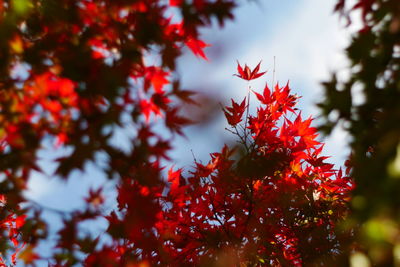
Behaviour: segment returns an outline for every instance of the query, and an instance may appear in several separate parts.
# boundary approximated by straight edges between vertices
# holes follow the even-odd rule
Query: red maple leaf
[[[242,119],[241,119],[245,110],[246,106],[246,97],[241,103],[240,105],[237,103],[232,99],[231,98],[232,106],[233,107],[225,107],[223,110],[229,124],[233,126],[234,126],[241,122]]]
[[[253,91],[256,96],[261,103],[266,105],[270,104],[270,103],[272,100],[271,96],[271,92],[267,84],[266,85],[264,89],[263,94],[264,95],[262,95],[258,93]]]
[[[165,85],[169,84],[169,80],[166,78],[169,76],[169,72],[164,71],[161,67],[150,66],[145,69],[145,73],[144,75],[145,79],[144,88],[146,92],[149,88],[151,83],[156,93],[162,93],[164,85]]]
[[[208,60],[203,50],[205,48],[211,46],[201,40],[196,39],[192,38],[189,38],[185,43],[191,50],[195,55],[201,57],[206,60]]]
[[[239,62],[237,62],[238,64],[237,68],[238,72],[238,74],[233,74],[236,76],[245,80],[252,80],[258,78],[266,73],[266,71],[264,72],[259,73],[259,72],[261,61],[260,61],[256,67],[255,67],[252,72],[249,67],[246,64],[243,70]]]

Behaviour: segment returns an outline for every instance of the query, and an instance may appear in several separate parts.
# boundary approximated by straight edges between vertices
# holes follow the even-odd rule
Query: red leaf
[[[169,2],[170,6],[180,6],[182,4],[183,0],[170,0]]]
[[[238,63],[237,61],[238,67],[237,66],[238,74],[233,74],[236,76],[245,80],[252,80],[258,78],[266,73],[267,72],[263,72],[259,73],[259,72],[261,61],[260,61],[256,67],[255,67],[252,72],[249,67],[246,64],[244,70],[243,69],[240,65],[239,61]]]
[[[158,67],[152,66],[147,68],[146,67],[144,77],[145,75],[145,81],[144,88],[146,92],[150,86],[150,84],[152,85],[156,93],[163,93],[163,89],[164,85],[169,84],[169,80],[167,78],[169,75],[169,73]]]
[[[267,83],[265,87],[262,95],[254,91],[253,92],[256,96],[260,102],[266,105],[270,104],[272,100],[271,97],[271,93],[270,88],[269,90]]]
[[[235,100],[231,99],[232,105],[232,107],[225,107],[223,110],[224,113],[227,120],[230,125],[234,126],[241,122],[242,119],[241,119],[246,108],[246,98],[244,98],[240,105],[233,101]]]
[[[204,58],[202,59],[208,60],[203,50],[205,48],[211,46],[201,40],[196,39],[192,38],[189,38],[185,43],[192,51],[195,55]]]
[[[28,215],[22,215],[18,216],[15,220],[17,230],[18,229],[24,225],[25,224],[25,220],[27,216]]]
[[[152,102],[152,100],[149,101],[149,100],[142,99],[140,102],[140,107],[141,111],[145,117],[147,123],[148,122],[149,122],[150,116],[153,112],[156,116],[161,116],[161,112],[159,108]]]
[[[176,108],[172,108],[174,109],[169,110],[166,112],[166,116],[165,123],[168,128],[172,131],[177,133],[181,135],[183,135],[182,129],[181,131],[182,126],[187,125],[193,123],[189,119],[182,116],[178,115],[178,111],[180,111]]]
[[[181,183],[181,176],[182,170],[181,168],[175,171],[174,172],[172,168],[170,168],[168,172],[168,182],[172,183],[171,184],[171,190],[175,189],[179,187]]]

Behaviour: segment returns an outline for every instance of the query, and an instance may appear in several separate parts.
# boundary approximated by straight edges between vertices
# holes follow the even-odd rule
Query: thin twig
[[[273,60],[273,68],[272,83],[272,88],[274,88],[275,76],[276,67],[276,63],[275,58],[276,58],[274,55]]]
[[[247,152],[249,151],[248,148],[247,143],[247,139],[246,139],[241,135],[239,133],[236,126],[234,128],[236,132],[235,134],[241,139],[242,143],[244,146]]]
[[[193,149],[190,149],[191,152],[195,163],[197,163],[197,160],[193,151]]]

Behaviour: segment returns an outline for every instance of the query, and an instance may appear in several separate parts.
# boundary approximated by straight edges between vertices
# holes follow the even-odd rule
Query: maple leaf
[[[144,88],[146,92],[149,88],[151,83],[156,93],[162,93],[164,85],[169,84],[169,80],[165,77],[169,77],[169,73],[158,67],[152,66],[145,68],[145,72],[144,77],[145,77]]]
[[[161,93],[155,93],[151,98],[151,102],[156,106],[160,108],[160,109],[167,110],[168,106],[168,105],[171,101],[170,99],[163,94]]]
[[[314,127],[312,127],[310,126],[313,119],[310,116],[308,119],[304,120],[302,120],[301,113],[301,111],[293,123],[291,123],[294,133],[299,136],[312,135],[316,133],[317,129]]]
[[[168,182],[170,182],[172,187],[179,187],[180,183],[181,176],[182,170],[181,168],[175,171],[174,172],[173,168],[170,168],[168,172]]]
[[[270,104],[272,100],[271,96],[271,92],[267,84],[266,85],[263,91],[263,95],[260,94],[254,91],[253,92],[256,96],[260,102],[266,105]]]
[[[244,98],[240,105],[237,103],[232,99],[231,98],[232,106],[233,107],[225,107],[223,110],[224,113],[229,124],[233,126],[237,125],[239,123],[243,120],[241,119],[246,108],[246,98]]]
[[[179,110],[176,108],[172,108],[166,112],[165,125],[173,132],[175,132],[179,134],[179,135],[183,135],[182,129],[182,126],[187,125],[192,123],[192,121],[187,118],[180,115],[178,113]]]
[[[157,116],[161,116],[162,114],[158,106],[153,103],[152,99],[149,100],[143,99],[140,102],[140,106],[139,104],[142,113],[145,117],[147,123],[149,122],[150,118],[150,116],[152,113],[156,115]]]
[[[92,206],[96,208],[100,207],[104,202],[104,198],[102,194],[102,189],[101,187],[96,190],[92,189],[89,190],[89,196],[85,198],[85,201]]]
[[[191,104],[198,105],[194,99],[191,97],[196,94],[196,92],[187,90],[184,90],[180,88],[180,82],[176,80],[172,83],[173,87],[173,89],[172,93],[181,100],[186,103]]]
[[[266,73],[266,71],[264,72],[259,73],[259,72],[261,61],[260,61],[256,67],[255,67],[252,72],[249,67],[246,64],[244,68],[244,70],[242,67],[239,62],[237,62],[238,66],[237,67],[238,74],[233,74],[236,76],[245,80],[249,80],[248,81],[258,78]]]
[[[168,182],[170,182],[171,183],[170,188],[170,194],[174,195],[181,194],[182,194],[185,188],[183,185],[185,184],[185,182],[181,174],[182,173],[182,169],[181,168],[175,171],[174,172],[172,168],[170,168],[168,172]]]
[[[25,223],[25,218],[26,220],[27,215],[23,214],[25,215],[22,215],[18,216],[15,220],[15,227],[18,229],[22,227]]]
[[[185,43],[191,50],[195,55],[201,57],[206,60],[208,60],[203,50],[205,48],[211,46],[201,40],[196,39],[192,38],[189,38]]]

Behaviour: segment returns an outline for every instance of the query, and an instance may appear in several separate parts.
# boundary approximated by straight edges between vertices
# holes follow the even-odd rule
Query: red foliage
[[[241,264],[248,266],[262,265],[281,266],[300,266],[330,262],[339,252],[340,242],[335,236],[335,226],[347,214],[347,199],[352,186],[351,178],[342,176],[342,171],[335,170],[333,165],[325,162],[326,157],[320,156],[323,146],[317,139],[316,129],[310,126],[312,119],[303,120],[300,114],[294,111],[297,97],[290,94],[289,86],[280,87],[277,85],[272,93],[266,86],[262,95],[255,93],[262,105],[254,115],[244,119],[248,121],[247,127],[241,135],[237,124],[241,121],[245,106],[245,100],[239,105],[232,100],[232,108],[226,109],[235,115],[227,115],[228,123],[235,128],[245,147],[244,155],[237,158],[234,151],[225,146],[221,152],[211,154],[211,161],[206,165],[196,162],[195,168],[188,177],[183,178],[181,169],[174,171],[170,170],[168,180],[171,184],[167,195],[161,198],[164,205],[162,220],[157,223],[157,231],[164,242],[163,253],[171,266],[209,265],[230,266]],[[286,116],[289,111],[296,115],[293,121]]]
[[[50,266],[153,266],[157,265],[184,266],[215,263],[225,266],[241,263],[295,265],[317,261],[318,254],[334,255],[339,247],[334,232],[336,223],[346,212],[345,200],[352,184],[321,157],[321,145],[316,139],[316,130],[310,126],[311,119],[303,120],[297,112],[294,122],[286,117],[288,112],[295,113],[296,96],[290,95],[289,86],[276,86],[272,93],[267,86],[261,94],[255,93],[262,105],[255,115],[243,117],[248,104],[245,99],[239,104],[232,100],[232,106],[223,109],[229,124],[236,130],[245,150],[242,156],[225,146],[220,153],[212,153],[209,164],[195,163],[195,169],[185,178],[183,170],[169,170],[167,179],[163,178],[165,161],[171,148],[170,140],[165,140],[153,125],[152,117],[157,115],[171,134],[183,134],[182,127],[192,122],[180,113],[180,102],[194,103],[190,91],[180,90],[178,82],[171,82],[176,60],[185,46],[202,59],[207,59],[204,50],[208,45],[199,37],[199,29],[210,25],[215,18],[221,25],[232,16],[231,11],[235,4],[229,0],[161,1],[153,0],[51,1],[34,0],[30,1],[0,1],[0,111],[0,157],[1,195],[0,226],[2,237],[0,252],[4,258],[11,254],[11,263],[26,242],[18,257],[27,265],[33,265],[39,260],[47,260]],[[103,188],[92,189],[84,199],[87,206],[70,212],[57,211],[30,200],[23,194],[34,172],[45,173],[37,164],[44,142],[49,139],[54,141],[55,148],[66,147],[72,153],[56,160],[58,166],[53,175],[66,179],[71,172],[83,169],[87,162],[95,162],[99,153],[106,155],[107,161],[102,167],[105,174],[116,181],[117,207],[109,213],[104,211],[105,194]],[[81,225],[99,218],[107,219],[108,225],[104,235],[94,237],[81,231]],[[123,151],[111,142],[115,127],[133,131],[128,148]],[[51,235],[41,213],[46,209],[61,216],[63,224],[56,234]],[[261,77],[260,62],[253,70],[239,65],[237,76],[248,81]],[[46,259],[36,248],[46,237],[57,241]],[[14,75],[19,66],[24,66],[26,75]],[[175,12],[182,15],[177,23],[170,15]]]
[[[19,251],[23,248],[25,244],[21,240],[21,236],[20,231],[21,227],[25,224],[26,215],[17,215],[13,212],[6,209],[7,201],[4,195],[0,195],[0,199],[1,207],[2,214],[9,214],[0,221],[0,232],[5,236],[2,236],[2,240],[10,240],[13,247],[14,251],[11,256],[11,261],[14,266],[16,263],[16,258]],[[7,260],[3,258],[0,253],[0,266],[6,266]]]
[[[72,151],[70,155],[57,159],[58,167],[53,175],[67,179],[71,171],[82,170],[87,162],[94,162],[96,153],[104,153],[110,158],[109,162],[103,166],[103,171],[111,178],[118,180],[120,209],[118,215],[103,214],[104,197],[101,188],[89,191],[84,209],[63,215],[64,226],[51,238],[59,240],[47,261],[60,266],[82,263],[82,253],[94,252],[99,240],[81,235],[80,225],[87,221],[106,216],[110,222],[119,222],[122,217],[123,228],[119,229],[110,223],[108,234],[116,240],[125,235],[148,248],[157,243],[142,233],[152,236],[152,228],[161,211],[157,200],[163,183],[161,161],[167,159],[171,145],[169,140],[164,140],[152,126],[152,116],[159,116],[171,133],[183,134],[182,127],[191,121],[182,115],[179,108],[182,102],[193,103],[190,91],[180,89],[177,82],[172,83],[172,74],[175,68],[175,62],[185,46],[197,56],[206,59],[205,49],[208,45],[199,36],[200,28],[211,26],[211,20],[216,19],[221,26],[228,19],[233,18],[231,11],[235,5],[231,0],[197,0],[192,4],[181,1],[136,0],[119,1],[113,0],[93,1],[87,0],[71,1],[67,0],[51,1],[32,0],[28,1],[0,1],[0,59],[2,63],[0,67],[0,171],[2,192],[9,200],[0,212],[3,232],[11,232],[0,247],[1,255],[8,255],[14,246],[8,246],[6,240],[18,247],[17,236],[29,243],[19,257],[26,265],[33,264],[41,257],[36,251],[41,240],[48,238],[48,226],[43,219],[42,213],[46,208],[35,202],[29,201],[23,193],[34,171],[44,173],[38,166],[38,152],[42,150],[45,140],[53,140],[55,148],[66,147]],[[123,153],[111,141],[114,131],[106,134],[104,129],[117,127],[133,130],[129,153]],[[23,215],[16,216],[24,212],[32,215],[27,218],[26,226],[21,227]],[[113,255],[105,246],[98,254]],[[179,19],[173,18],[170,14],[182,14]],[[86,262],[97,262],[92,255]],[[17,207],[24,202],[24,211]],[[144,209],[137,209],[138,202]]]

